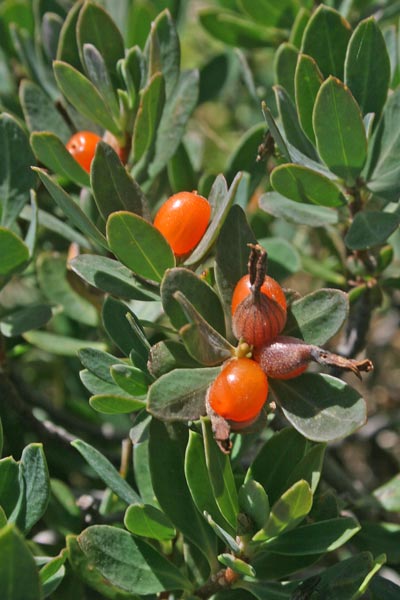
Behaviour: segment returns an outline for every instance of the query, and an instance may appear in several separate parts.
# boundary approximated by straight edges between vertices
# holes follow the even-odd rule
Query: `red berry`
[[[207,200],[203,197],[194,192],[179,192],[168,199],[161,207],[156,215],[153,226],[159,230],[169,243],[173,251],[176,256],[183,256],[193,250],[197,245],[203,236],[207,228],[211,214],[211,207]]]
[[[95,153],[96,147],[101,138],[95,133],[88,131],[80,131],[72,136],[65,146],[69,152],[84,170],[90,173],[90,167]]]
[[[306,370],[313,359],[311,352],[314,347],[306,344],[303,340],[288,336],[278,336],[273,342],[254,349],[253,358],[259,363],[265,374],[269,377],[279,379],[289,379],[297,377]]]
[[[268,383],[267,378],[258,363],[248,358],[233,359],[226,363],[222,370],[210,387],[208,395],[208,401],[214,412],[228,420],[238,422],[249,421],[258,416],[267,398],[268,392]]]

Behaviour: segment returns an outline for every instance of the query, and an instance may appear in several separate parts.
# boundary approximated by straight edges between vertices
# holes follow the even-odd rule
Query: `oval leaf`
[[[89,398],[89,403],[92,408],[97,411],[104,414],[125,414],[139,411],[145,407],[145,402],[135,398],[131,398],[116,394],[111,394],[97,394]]]
[[[354,184],[365,163],[367,147],[365,130],[359,107],[348,88],[340,80],[330,76],[321,86],[316,99],[313,115],[313,125],[316,138],[318,151],[321,157],[330,170],[344,180],[350,185]]]
[[[400,215],[376,211],[364,211],[356,214],[352,223],[346,235],[345,240],[347,247],[353,250],[361,250],[384,244],[390,236],[396,230],[400,223]]]
[[[176,535],[175,529],[168,518],[158,509],[151,505],[139,504],[128,506],[124,519],[124,523],[126,528],[135,535],[158,540],[168,540],[173,539]]]
[[[55,173],[75,183],[80,186],[84,186],[88,187],[90,183],[89,175],[70,154],[61,140],[54,133],[46,132],[31,134],[31,144],[34,152],[39,161]]]
[[[175,258],[169,245],[161,233],[145,220],[137,215],[123,210],[110,215],[107,224],[107,237],[110,247],[119,260],[134,272],[143,277],[152,281],[161,282],[165,271],[175,265]]]
[[[295,74],[295,92],[296,106],[301,126],[303,130],[311,142],[315,143],[315,137],[312,120],[313,109],[318,92],[323,81],[323,77],[319,69],[317,64],[313,58],[305,54],[300,54],[297,62]]]
[[[283,218],[293,223],[307,225],[313,227],[327,226],[338,222],[338,215],[336,211],[326,207],[303,204],[288,199],[276,192],[269,192],[261,196],[259,201],[260,209],[278,218]]]
[[[366,417],[366,409],[365,402],[358,392],[343,381],[329,375],[321,374],[306,373],[292,381],[271,381],[271,386],[279,404],[289,422],[303,435],[310,440],[325,442],[336,440],[351,434],[365,423]]]
[[[330,180],[317,172],[300,165],[290,164],[285,164],[273,169],[271,176],[271,184],[277,192],[290,199],[297,202],[308,203],[331,207],[339,206],[345,204],[346,200],[338,187]]]

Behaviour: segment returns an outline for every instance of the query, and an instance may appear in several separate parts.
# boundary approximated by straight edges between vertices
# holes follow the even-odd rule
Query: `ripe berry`
[[[286,322],[287,307],[284,293],[280,285],[272,278],[265,274],[266,251],[259,246],[250,245],[251,251],[249,262],[249,274],[241,278],[235,288],[232,299],[233,333],[238,339],[242,338],[250,345],[259,346],[271,342],[282,330]]]
[[[211,214],[211,209],[210,205],[206,199],[194,192],[180,192],[170,197],[161,207],[156,215],[154,222],[154,227],[158,229],[168,241],[173,251],[176,256],[183,256],[195,248],[203,236],[207,228]]]
[[[267,398],[268,392],[268,383],[267,378],[258,363],[248,358],[233,359],[226,363],[222,370],[210,387],[208,395],[208,402],[214,412],[226,419],[231,421],[240,422],[249,421],[256,418],[260,412]]]
[[[88,131],[80,131],[72,136],[65,146],[69,152],[84,170],[90,173],[90,167],[95,153],[96,147],[101,138],[95,133]]]

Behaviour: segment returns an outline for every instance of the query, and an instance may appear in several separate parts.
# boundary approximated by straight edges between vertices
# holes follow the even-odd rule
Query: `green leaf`
[[[95,327],[98,323],[98,313],[94,306],[72,289],[67,279],[67,274],[66,257],[47,253],[42,253],[39,258],[37,265],[37,274],[40,287],[45,297],[51,302],[63,308],[63,313],[72,319],[84,324]]]
[[[297,11],[291,30],[289,38],[289,42],[295,46],[295,47],[300,49],[304,32],[308,22],[311,15],[309,9],[302,7]]]
[[[283,0],[278,4],[273,0],[259,0],[255,2],[252,0],[238,0],[239,8],[253,19],[257,23],[267,26],[281,26],[286,27],[290,25],[293,15],[293,4],[291,0]]]
[[[191,190],[196,189],[196,176],[187,149],[183,142],[181,142],[173,156],[168,163],[168,181],[169,181],[172,193],[177,193],[183,190]]]
[[[335,440],[351,434],[365,423],[366,417],[366,407],[364,401],[357,391],[349,386],[343,381],[329,375],[321,374],[306,373],[292,381],[271,381],[271,386],[282,409],[287,419],[299,432],[310,440],[326,442]]]
[[[119,359],[108,353],[96,349],[92,347],[88,347],[86,348],[82,348],[78,353],[79,358],[84,367],[99,378],[111,384],[114,382],[109,369],[120,361],[123,364]]]
[[[377,211],[364,211],[356,214],[352,223],[345,237],[346,246],[352,250],[364,250],[376,246],[383,245],[400,224],[400,215],[393,213],[388,213]]]
[[[263,547],[278,554],[289,555],[313,555],[317,553],[321,553],[330,552],[337,549],[349,540],[360,530],[360,526],[356,520],[350,517],[317,522],[301,526],[292,531],[286,532],[271,540],[264,543]]]
[[[320,5],[310,18],[304,32],[301,51],[305,54],[309,55],[317,62],[318,66],[325,77],[332,75],[342,79],[347,45],[351,35],[351,28],[349,24],[338,12],[327,6]]]
[[[125,513],[124,522],[126,528],[135,535],[158,540],[166,540],[173,539],[176,535],[176,531],[168,518],[159,510],[153,506],[144,504],[136,504],[128,507]]]
[[[353,185],[361,171],[366,159],[367,146],[365,131],[359,107],[348,88],[336,78],[329,77],[321,86],[316,99],[313,115],[313,125],[319,154],[331,171],[346,181],[347,185]]]
[[[208,513],[218,525],[224,529],[233,533],[232,528],[222,515],[217,504],[211,484],[205,457],[205,453],[203,439],[200,434],[190,430],[189,433],[189,440],[186,448],[184,469],[186,480],[193,500],[197,508],[201,514]]]
[[[188,429],[186,424],[171,424],[152,419],[150,426],[149,453],[149,460],[152,482],[157,499],[163,511],[181,533],[201,551],[213,567],[217,567],[216,552],[216,538],[198,511],[192,500],[185,476],[184,469],[185,454],[188,438]]]
[[[118,138],[122,137],[119,125],[115,122],[110,113],[106,103],[96,88],[88,79],[72,66],[62,61],[54,61],[54,72],[59,88],[72,105],[84,116],[101,127],[109,131]]]
[[[24,448],[19,465],[20,477],[22,481],[23,497],[16,519],[16,523],[21,531],[25,533],[29,532],[33,526],[42,517],[46,510],[49,501],[50,491],[50,483],[46,459],[43,450],[42,444],[36,443],[32,443]]]
[[[336,211],[326,207],[300,203],[287,199],[276,192],[270,192],[262,195],[259,201],[260,209],[278,218],[283,218],[293,223],[307,225],[313,227],[318,227],[336,224],[338,221],[338,215]]]
[[[285,329],[285,334],[292,335],[303,338],[308,344],[322,345],[335,335],[343,324],[348,315],[349,306],[347,294],[339,290],[326,288],[315,291],[294,302],[290,307],[290,311],[293,318],[289,315],[288,322]]]
[[[222,527],[217,523],[214,520],[209,514],[205,512],[204,515],[208,523],[217,537],[223,542],[224,546],[231,550],[235,554],[240,554],[240,547],[236,540],[226,529]]]
[[[361,521],[361,531],[354,541],[356,546],[362,550],[367,550],[371,552],[375,555],[384,553],[387,557],[388,564],[396,565],[400,564],[400,547],[399,543],[400,537],[400,526],[398,523],[378,521],[379,522],[365,521]]]
[[[80,11],[83,5],[81,2],[75,2],[71,8],[62,26],[59,38],[57,52],[57,60],[63,61],[71,65],[80,71],[82,67],[80,60],[79,52],[76,34],[76,27]]]
[[[241,277],[247,273],[247,266],[249,254],[249,243],[256,243],[256,239],[248,223],[244,210],[237,205],[233,205],[231,208],[218,236],[216,247],[216,254],[215,275],[219,292],[223,299],[226,306],[230,308],[230,304],[234,288]]]
[[[291,428],[286,428],[274,434],[264,445],[253,462],[249,470],[251,477],[262,485],[268,495],[270,502],[275,502],[288,487],[287,482],[288,478],[295,467],[302,459],[306,451],[306,440],[298,432]]]
[[[151,347],[149,355],[148,368],[150,373],[156,378],[174,369],[187,367],[192,368],[200,367],[200,364],[191,357],[186,350],[183,344],[174,340],[169,339],[158,342]]]
[[[146,216],[144,209],[146,205],[146,200],[144,194],[137,183],[127,172],[113,148],[104,142],[100,142],[97,146],[95,155],[91,167],[91,183],[95,200],[99,210],[105,221],[113,211],[125,210],[134,213],[140,216]]]
[[[115,394],[97,394],[90,397],[89,402],[90,406],[97,411],[104,414],[123,414],[136,412],[145,407],[145,402],[137,399]]]
[[[287,485],[293,484],[301,479],[305,480],[309,485],[313,494],[315,493],[319,482],[322,470],[324,456],[326,445],[324,444],[317,444],[307,452],[303,458],[299,461],[290,474],[287,483]]]
[[[175,369],[163,375],[150,386],[148,397],[148,411],[158,418],[168,421],[183,420],[183,421],[194,420],[205,414],[205,397],[209,385],[216,377],[220,371],[219,367],[211,367],[213,368],[190,369]]]
[[[116,69],[118,60],[124,57],[124,43],[120,31],[107,12],[100,5],[93,3],[85,3],[79,14],[76,31],[81,62],[85,65],[84,53],[83,49],[85,44],[92,44],[99,52],[103,58],[114,84],[118,82],[117,70]]]
[[[148,170],[149,176],[154,179],[162,170],[175,153],[181,141],[187,125],[188,119],[197,105],[199,81],[199,75],[198,70],[195,69],[182,72],[178,81],[174,92],[168,99],[164,107],[161,118],[157,128],[154,156]]]
[[[260,47],[277,46],[285,40],[285,31],[274,27],[266,27],[249,21],[232,12],[223,11],[219,8],[204,8],[199,13],[200,22],[207,32],[219,40],[229,45],[247,48],[256,48]]]
[[[215,98],[219,95],[227,82],[229,74],[229,60],[228,56],[225,52],[211,57],[200,70],[199,78],[199,96],[198,101],[199,105]]]
[[[103,395],[109,395],[113,396],[114,394],[117,396],[129,397],[129,394],[124,393],[115,383],[110,383],[98,377],[88,370],[84,369],[79,372],[80,378],[83,384],[90,393],[94,395],[100,394]]]
[[[397,201],[400,193],[400,167],[399,163],[400,149],[400,126],[398,118],[400,107],[400,87],[389,97],[381,118],[371,140],[369,150],[367,163],[364,169],[363,175],[367,181],[368,188],[374,193],[385,198]]]
[[[101,246],[108,249],[108,246],[105,238],[86,215],[76,202],[56,183],[50,178],[44,170],[35,168],[41,180],[52,197],[58,206],[77,228],[85,235],[92,239]]]
[[[192,320],[185,313],[182,307],[175,297],[175,293],[178,291],[185,296],[195,309],[209,324],[212,327],[223,335],[225,332],[225,320],[223,310],[219,299],[213,288],[202,279],[188,269],[179,266],[178,268],[170,269],[166,272],[161,285],[161,296],[163,307],[173,326],[177,329],[182,327]]]
[[[218,556],[218,560],[224,565],[231,568],[235,572],[242,576],[255,577],[255,571],[251,565],[246,562],[227,553],[223,553]]]
[[[9,525],[0,530],[0,551],[2,558],[0,565],[0,597],[9,600],[41,600],[42,596],[40,586],[38,572],[32,555],[24,541],[24,539],[14,526]]]
[[[111,367],[111,375],[116,384],[122,389],[133,396],[140,396],[146,394],[149,382],[148,376],[138,368],[123,364],[116,364]]]
[[[115,344],[120,348],[125,355],[133,354],[135,365],[145,371],[148,357],[149,345],[143,334],[141,326],[136,317],[126,304],[110,296],[104,300],[102,315],[103,323],[106,331]]]
[[[270,506],[268,496],[265,490],[261,484],[250,477],[247,477],[243,485],[239,488],[238,497],[240,509],[249,517],[252,519],[256,528],[262,528],[267,521],[270,511]]]
[[[374,567],[372,557],[370,553],[365,552],[342,561],[328,568],[321,573],[320,580],[317,587],[318,591],[321,597],[342,598],[350,598],[353,600],[360,597],[358,591],[368,574]]]
[[[141,98],[139,107],[135,121],[132,143],[134,160],[137,164],[149,149],[150,150],[159,131],[161,115],[165,102],[165,84],[164,79],[161,73],[155,73],[150,80],[145,88],[140,91]]]
[[[80,186],[84,186],[88,187],[90,184],[90,179],[88,174],[71,155],[66,148],[63,142],[53,133],[45,131],[41,133],[33,133],[31,136],[31,142],[32,148],[38,160],[55,173],[75,183]]]
[[[283,555],[272,552],[262,551],[257,553],[252,561],[252,565],[255,569],[258,577],[265,583],[265,580],[271,580],[276,581],[277,579],[286,578],[296,572],[302,571],[315,563],[321,558],[320,554],[297,556]]]
[[[285,583],[284,584],[280,583],[267,582],[263,580],[258,580],[254,578],[250,579],[245,579],[241,578],[235,585],[235,588],[243,589],[251,594],[251,597],[255,597],[259,600],[291,600],[293,597],[291,593],[292,587]]]
[[[400,474],[398,474],[393,477],[390,480],[373,491],[373,495],[377,500],[382,507],[387,511],[392,512],[396,512],[400,510]]]
[[[213,489],[216,502],[222,514],[230,525],[234,532],[236,532],[239,509],[238,497],[236,487],[229,456],[221,451],[214,439],[210,419],[202,419],[202,430],[203,434],[206,460],[211,485]]]
[[[155,594],[167,590],[190,589],[191,585],[184,575],[170,561],[157,551],[154,547],[140,539],[136,539],[129,533],[118,528],[105,525],[95,525],[82,532],[78,538],[79,545],[90,562],[113,584],[127,591],[137,594]]]
[[[298,58],[295,74],[295,94],[296,106],[300,124],[303,130],[312,143],[315,143],[315,137],[312,119],[313,111],[316,98],[321,85],[323,81],[323,77],[319,69],[317,64],[313,58],[304,54],[300,54]]]
[[[140,498],[127,482],[121,476],[112,464],[104,455],[89,444],[78,439],[71,442],[71,445],[78,450],[78,451],[106,485],[112,489],[116,495],[129,504],[133,504],[140,503]]]
[[[275,279],[280,281],[293,274],[298,272],[301,268],[301,259],[295,247],[288,241],[282,237],[272,237],[268,238],[263,238],[259,239],[259,243],[268,251],[268,274]]]
[[[84,249],[90,249],[90,242],[81,234],[66,223],[43,210],[39,209],[37,212],[37,218],[41,226],[69,241],[76,242]],[[36,219],[36,209],[32,210],[32,206],[25,206],[20,214],[20,218],[31,223]]]
[[[7,517],[11,515],[18,502],[23,492],[23,488],[21,491],[21,486],[24,482],[19,480],[19,470],[18,463],[10,456],[0,460],[0,505],[3,509]]]
[[[107,237],[112,250],[119,260],[135,273],[147,279],[158,282],[162,280],[165,270],[175,265],[174,255],[168,243],[159,231],[144,219],[135,214],[124,211],[119,211],[110,215],[107,222]]]
[[[39,328],[46,324],[52,317],[52,311],[49,305],[43,304],[35,304],[17,310],[3,317],[0,321],[0,330],[3,335],[7,337],[19,336],[20,334],[30,330]]]
[[[206,366],[213,366],[220,363],[233,356],[235,349],[230,343],[213,328],[209,324],[197,311],[181,292],[177,291],[174,296],[179,302],[188,318],[192,321],[180,329],[180,335],[190,355],[200,363]]]
[[[180,48],[179,39],[174,22],[168,9],[161,12],[152,22],[146,49],[149,54],[149,70],[150,76],[157,72],[161,72],[165,80],[165,84],[166,98],[169,98],[174,92],[178,83],[180,71]]]
[[[36,347],[48,353],[63,356],[76,356],[78,351],[87,346],[88,341],[83,339],[79,339],[65,336],[45,331],[28,331],[23,334],[24,339]],[[99,350],[105,350],[106,347],[104,343],[100,342],[91,342],[92,347]]]
[[[275,78],[277,84],[285,89],[293,101],[295,100],[295,86],[294,79],[298,54],[298,48],[287,42],[280,45],[276,53],[274,62]]]
[[[97,89],[107,105],[114,120],[118,123],[120,118],[120,108],[116,92],[113,87],[109,71],[107,69],[106,61],[97,48],[97,47],[89,43],[85,43],[83,46],[83,61],[85,65],[88,76]]]
[[[386,100],[390,82],[390,62],[384,37],[379,26],[372,16],[359,23],[350,40],[347,51],[345,65],[345,82],[349,87],[358,103],[363,114],[372,113],[379,117]]]
[[[271,178],[271,184],[277,192],[290,199],[297,202],[308,203],[331,207],[335,207],[345,204],[346,200],[338,187],[330,180],[319,173],[303,166],[292,164],[285,164],[279,166],[272,171]]]
[[[222,175],[219,175],[213,183],[208,199],[213,208],[211,221],[201,241],[185,262],[186,265],[194,265],[203,260],[212,247],[214,243],[218,238],[219,232],[228,214],[231,207],[235,201],[236,194],[243,175],[240,171],[235,177],[227,192],[224,190],[226,183]]]
[[[26,265],[29,259],[29,249],[19,237],[10,230],[2,227],[0,227],[0,254],[2,258],[0,265],[0,288],[5,279]]]
[[[306,481],[300,480],[289,488],[274,504],[271,509],[268,519],[261,530],[252,539],[257,542],[280,535],[284,532],[294,529],[305,517],[310,511],[312,506],[313,496],[310,487]]]
[[[55,590],[60,584],[65,575],[66,570],[65,569],[64,564],[67,558],[67,553],[65,549],[61,551],[59,555],[49,560],[40,570],[39,574],[41,583],[43,588],[43,593],[44,597],[47,597],[55,591]]]
[[[248,172],[258,181],[265,172],[265,167],[261,161],[257,163],[256,159],[258,148],[262,141],[266,128],[264,121],[253,126],[244,134],[228,159],[225,171],[228,182],[232,181],[239,170]]]
[[[123,266],[120,262],[107,257],[88,254],[81,254],[68,263],[70,268],[86,282],[95,287],[118,297],[135,300],[154,300],[158,299],[158,295],[152,290],[138,280],[134,279],[130,270]]]
[[[71,130],[47,94],[37,85],[31,81],[27,80],[22,80],[19,90],[19,96],[26,123],[31,132],[40,132],[45,131],[50,132],[58,136],[64,144],[71,138]]]
[[[30,147],[26,133],[12,116],[3,112],[0,117],[0,154],[2,158],[0,165],[0,190],[1,212],[1,226],[8,227],[15,221],[23,207],[29,201],[29,190],[35,186],[36,178],[30,167],[35,163],[35,159]]]
[[[391,581],[380,576],[375,576],[370,584],[369,589],[373,594],[373,598],[385,598],[385,600],[396,600],[400,593],[400,587]]]
[[[0,456],[1,456],[3,448],[4,439],[3,428],[1,418],[0,419]],[[1,502],[0,504],[1,506]]]
[[[317,155],[314,147],[304,133],[300,125],[295,105],[284,88],[277,85],[274,88],[275,95],[280,117],[288,144],[293,146],[306,156],[317,160]]]

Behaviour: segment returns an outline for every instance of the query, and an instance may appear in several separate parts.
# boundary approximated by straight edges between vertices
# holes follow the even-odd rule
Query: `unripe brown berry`
[[[260,365],[263,370],[269,377],[279,379],[290,379],[298,376],[306,370],[312,358],[311,353],[312,346],[306,344],[303,340],[288,336],[278,336],[273,342],[254,349],[253,357]]]

